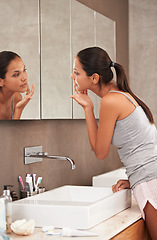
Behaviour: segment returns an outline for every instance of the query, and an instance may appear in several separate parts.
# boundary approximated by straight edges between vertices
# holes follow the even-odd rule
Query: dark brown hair
[[[154,123],[153,115],[147,105],[134,94],[130,88],[125,72],[123,68],[120,64],[112,62],[107,52],[101,48],[99,47],[90,47],[80,51],[77,55],[81,64],[82,64],[83,70],[86,72],[87,76],[91,76],[95,73],[99,74],[100,79],[99,83],[100,89],[102,84],[102,83],[107,84],[113,79],[113,73],[110,67],[114,67],[116,72],[116,80],[119,90],[130,93],[131,95],[143,109],[151,123]]]
[[[11,51],[3,51],[1,52],[0,53],[0,78],[4,79],[5,77],[6,71],[7,73],[7,68],[11,61],[17,57],[18,57],[20,58],[21,57],[17,54]]]

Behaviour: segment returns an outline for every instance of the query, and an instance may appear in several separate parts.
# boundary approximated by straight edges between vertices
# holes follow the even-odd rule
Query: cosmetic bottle
[[[33,192],[33,185],[32,178],[30,174],[27,174],[26,179],[26,185],[30,186],[29,187],[29,195],[31,196]]]
[[[4,185],[3,196],[5,204],[6,221],[6,232],[7,234],[11,233],[11,229],[12,217],[12,199],[10,193],[10,189],[9,191],[8,187],[14,187],[11,185]]]
[[[0,233],[5,233],[6,229],[6,220],[5,205],[5,200],[3,196],[3,194],[0,198]]]

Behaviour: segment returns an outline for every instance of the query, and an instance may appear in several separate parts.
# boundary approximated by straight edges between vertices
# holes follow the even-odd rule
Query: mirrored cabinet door
[[[71,53],[70,16],[70,0],[40,0],[41,14],[41,86],[42,92],[41,96],[42,108],[42,119],[67,119],[72,118],[72,99],[69,98],[72,92],[72,81],[70,80],[71,70]]]
[[[74,59],[78,51],[83,50],[81,49],[93,46],[98,46],[102,48],[108,52],[112,60],[115,61],[116,57],[115,31],[115,23],[114,21],[95,11],[76,1],[72,1],[72,13],[71,17],[72,33],[72,41],[73,59]],[[92,92],[90,90],[88,93],[94,105],[94,110],[95,116],[98,120],[99,116],[99,112],[100,104],[101,99]],[[85,118],[83,110],[75,101],[73,104],[73,119],[80,119]]]
[[[95,32],[96,46],[98,46],[106,50],[110,57],[112,61],[116,61],[116,33],[115,28],[116,30],[115,21],[112,20],[97,12],[95,12]],[[99,111],[101,98],[97,97],[96,96],[95,103],[95,113],[97,119],[99,116]],[[113,68],[112,70],[114,71]]]
[[[72,57],[73,61],[75,57],[77,53],[81,50],[88,47],[94,46],[94,11],[91,9],[80,3],[76,1],[72,1],[71,11],[71,15],[72,37],[71,35],[72,41]],[[79,105],[74,101],[73,102],[73,119],[85,119],[84,112],[81,106]],[[90,97],[92,97],[92,94],[89,93]],[[95,97],[93,94],[93,99]]]
[[[1,9],[0,18],[0,29],[1,33],[0,42],[0,51],[4,51],[4,50],[16,52],[19,56],[20,55],[26,67],[28,75],[28,82],[31,89],[32,83],[35,83],[35,91],[34,95],[32,99],[25,108],[22,114],[21,119],[40,119],[40,67],[39,44],[39,15],[38,0],[0,0],[0,11]]]
[[[97,12],[96,13],[95,18],[96,36],[96,45],[102,48],[107,51],[109,55],[113,62],[114,61],[116,60],[116,40],[115,31],[116,25],[115,21],[112,20]]]

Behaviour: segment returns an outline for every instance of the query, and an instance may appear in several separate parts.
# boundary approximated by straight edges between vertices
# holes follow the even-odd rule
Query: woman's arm
[[[84,109],[86,121],[88,132],[88,133],[90,144],[94,152],[95,152],[96,139],[97,139],[98,126],[94,115],[94,107],[85,107]]]
[[[89,97],[87,93],[78,93],[75,88],[74,93],[76,94],[72,96],[70,96],[74,99],[82,106],[85,112],[86,121],[88,130],[89,140],[92,148],[97,158],[101,159],[105,159],[108,155],[112,138],[114,129],[115,123],[118,117],[118,110],[114,100],[113,102],[113,97],[109,94],[103,97],[101,102],[99,118],[99,126],[97,126],[97,123],[94,114],[93,110],[94,108],[90,98]]]
[[[96,138],[95,149],[94,151],[98,159],[105,159],[108,155],[110,148],[111,143],[113,135],[115,124],[118,117],[119,113],[117,106],[116,102],[115,104],[115,99],[109,94],[108,94],[102,98],[100,107],[99,118],[99,125]]]

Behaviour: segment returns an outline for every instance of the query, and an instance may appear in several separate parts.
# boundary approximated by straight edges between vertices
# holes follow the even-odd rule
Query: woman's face
[[[4,86],[9,90],[14,92],[18,92],[22,93],[26,92],[28,87],[27,82],[28,78],[25,66],[21,58],[17,57],[11,61],[7,68],[7,71],[5,77],[3,86]]]
[[[76,57],[74,61],[73,74],[72,72],[71,79],[73,79],[76,86],[77,91],[87,91],[85,90],[90,89],[92,83],[91,78],[92,77],[87,76],[86,72],[83,69],[78,57]]]

